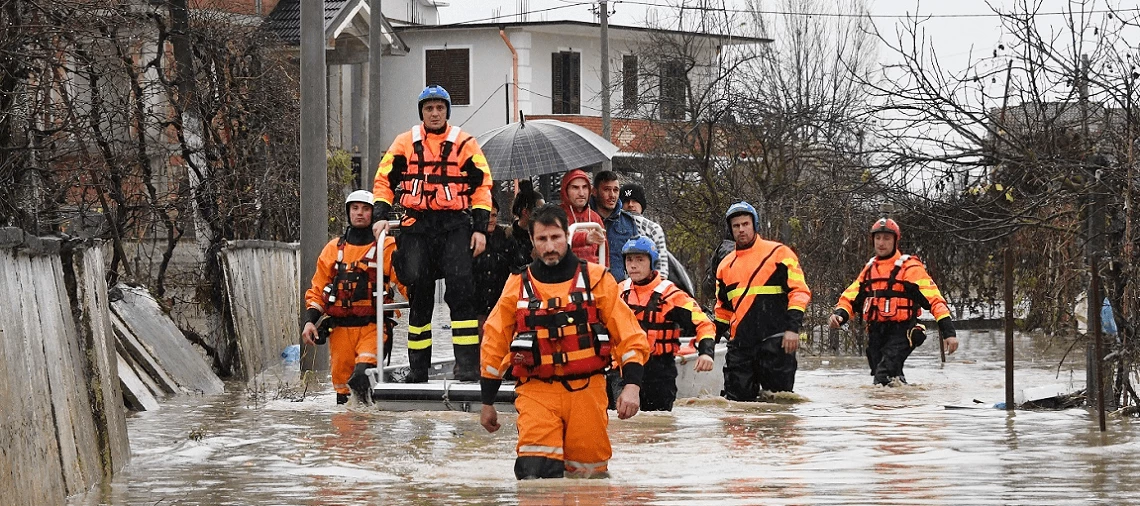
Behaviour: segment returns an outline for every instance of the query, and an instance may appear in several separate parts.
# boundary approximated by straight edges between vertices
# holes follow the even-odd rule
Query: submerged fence
[[[298,323],[300,294],[299,265],[299,246],[295,244],[261,241],[232,241],[221,251],[221,259],[225,275],[227,324],[238,351],[234,371],[236,377],[249,380],[268,367],[281,361],[280,354],[285,347],[298,342],[300,333]]]
[[[62,504],[67,496],[83,493],[121,469],[130,459],[122,397],[117,376],[103,256],[99,248],[85,243],[63,243],[59,240],[30,237],[17,229],[3,227],[0,231],[0,325],[0,414],[4,430],[0,432],[0,486],[5,504]]]

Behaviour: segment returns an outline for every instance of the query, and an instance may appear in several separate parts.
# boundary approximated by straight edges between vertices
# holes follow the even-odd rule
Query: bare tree
[[[1136,143],[1136,51],[1127,44],[1138,34],[1134,10],[1099,12],[1094,1],[1069,2],[1063,17],[1041,15],[1041,1],[1021,0],[1010,11],[994,11],[1005,36],[961,68],[945,68],[923,32],[924,19],[909,19],[890,32],[875,33],[899,63],[886,67],[881,83],[866,83],[876,90],[877,115],[884,126],[872,177],[888,187],[918,236],[962,297],[993,306],[1001,281],[995,259],[1008,248],[1019,261],[1014,269],[1019,302],[1026,308],[1024,327],[1060,330],[1073,327],[1073,302],[1088,284],[1087,257],[1104,258],[1107,293],[1120,310],[1123,338],[1112,355],[1120,372],[1134,369],[1136,351],[1126,344],[1135,334],[1134,233],[1131,206],[1134,195],[1134,147]],[[1125,373],[1118,376],[1117,399],[1137,401]]]
[[[791,244],[799,253],[815,295],[807,323],[820,325],[844,286],[870,253],[861,233],[876,192],[882,188],[866,174],[866,140],[874,135],[868,86],[877,54],[865,19],[858,17],[867,10],[863,2],[828,3],[814,0],[787,0],[770,8],[767,2],[751,2],[748,12],[698,8],[685,15],[698,31],[772,38],[771,43],[723,46],[712,63],[701,62],[702,55],[713,53],[699,38],[661,34],[653,39],[647,85],[638,102],[651,105],[638,112],[665,131],[652,151],[661,155],[644,161],[646,185],[658,207],[677,211],[661,217],[669,235],[670,249],[687,264],[711,272],[715,267],[711,252],[725,235],[723,212],[734,201],[747,200],[761,210],[762,234]],[[801,12],[834,12],[842,16],[810,17],[794,14]],[[685,99],[679,102],[670,86],[683,86]],[[764,14],[771,9],[789,13],[784,15]],[[674,62],[683,62],[684,72],[678,72]]]

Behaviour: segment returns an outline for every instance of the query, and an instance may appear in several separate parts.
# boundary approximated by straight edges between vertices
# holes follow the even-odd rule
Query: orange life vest
[[[679,325],[675,322],[666,321],[667,311],[663,311],[662,302],[672,293],[669,289],[678,290],[672,282],[663,279],[655,288],[644,306],[631,303],[629,299],[632,292],[632,281],[627,279],[622,286],[623,290],[621,296],[637,317],[641,327],[646,331],[652,355],[675,354],[680,348],[681,344],[680,340],[681,330]]]
[[[346,240],[343,236],[338,243],[338,252],[335,267],[336,273],[330,283],[324,288],[323,295],[326,315],[336,318],[359,317],[375,317],[376,313],[374,298],[376,290],[377,268],[375,261],[377,247],[375,242],[361,259],[350,263],[344,262],[344,252]]]
[[[557,297],[545,301],[540,299],[530,279],[529,268],[521,274],[521,291],[516,310],[516,334],[510,346],[512,364],[511,373],[519,379],[534,378],[546,381],[562,381],[585,378],[605,371],[611,363],[611,343],[607,329],[601,321],[596,302],[591,291],[586,262],[580,262],[574,277],[577,281],[567,296],[567,300]]]
[[[865,267],[859,287],[864,297],[863,312],[863,321],[868,322],[906,322],[917,318],[921,313],[921,307],[906,293],[906,285],[897,278],[906,261],[912,257],[908,255],[901,255],[895,262],[887,277],[873,277],[875,257],[871,259]]]
[[[422,125],[416,125],[411,130],[413,151],[408,160],[408,165],[399,185],[401,191],[400,204],[410,210],[436,210],[459,211],[468,209],[471,196],[475,190],[471,183],[470,177],[461,171],[459,155],[464,145],[474,137],[468,135],[457,145],[462,130],[456,126],[451,126],[447,137],[440,145],[440,154],[427,153],[424,147]]]

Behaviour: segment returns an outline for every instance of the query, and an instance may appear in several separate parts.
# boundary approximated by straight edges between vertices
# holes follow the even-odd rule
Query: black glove
[[[391,210],[391,205],[381,201],[376,201],[373,206],[372,223],[388,220]]]

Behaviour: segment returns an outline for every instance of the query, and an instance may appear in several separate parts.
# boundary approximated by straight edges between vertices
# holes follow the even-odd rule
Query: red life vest
[[[632,281],[628,279],[623,282],[621,297],[634,312],[642,328],[646,331],[651,350],[651,355],[675,354],[680,348],[681,327],[675,322],[666,321],[667,311],[662,311],[662,302],[674,291],[678,290],[673,283],[667,280],[662,280],[655,288],[645,305],[630,304],[629,298],[632,292]]]
[[[376,311],[374,300],[376,289],[377,264],[375,262],[377,248],[375,242],[362,258],[349,264],[344,261],[344,252],[346,240],[343,236],[339,241],[337,259],[335,265],[336,273],[331,281],[325,288],[323,294],[326,314],[335,318],[358,317],[375,317]]]
[[[400,204],[407,209],[416,210],[446,210],[455,211],[468,209],[471,196],[475,190],[470,177],[461,170],[459,155],[463,146],[473,138],[469,134],[457,145],[461,131],[458,126],[451,126],[447,138],[441,142],[438,156],[425,152],[422,125],[416,125],[411,129],[413,151],[408,160],[408,165],[398,187],[401,191]]]
[[[864,296],[863,313],[863,321],[868,322],[906,322],[917,318],[921,314],[921,309],[906,292],[906,285],[901,281],[897,279],[903,265],[912,256],[908,255],[901,255],[895,262],[887,277],[873,277],[875,258],[871,259],[865,267],[859,289]]]
[[[512,364],[511,374],[520,379],[533,378],[549,381],[562,381],[585,378],[605,371],[611,363],[611,344],[608,331],[601,321],[596,302],[591,291],[586,262],[580,262],[574,277],[576,281],[565,301],[560,296],[544,301],[539,298],[529,276],[529,268],[521,274],[521,292],[516,311],[516,334],[511,344]]]

